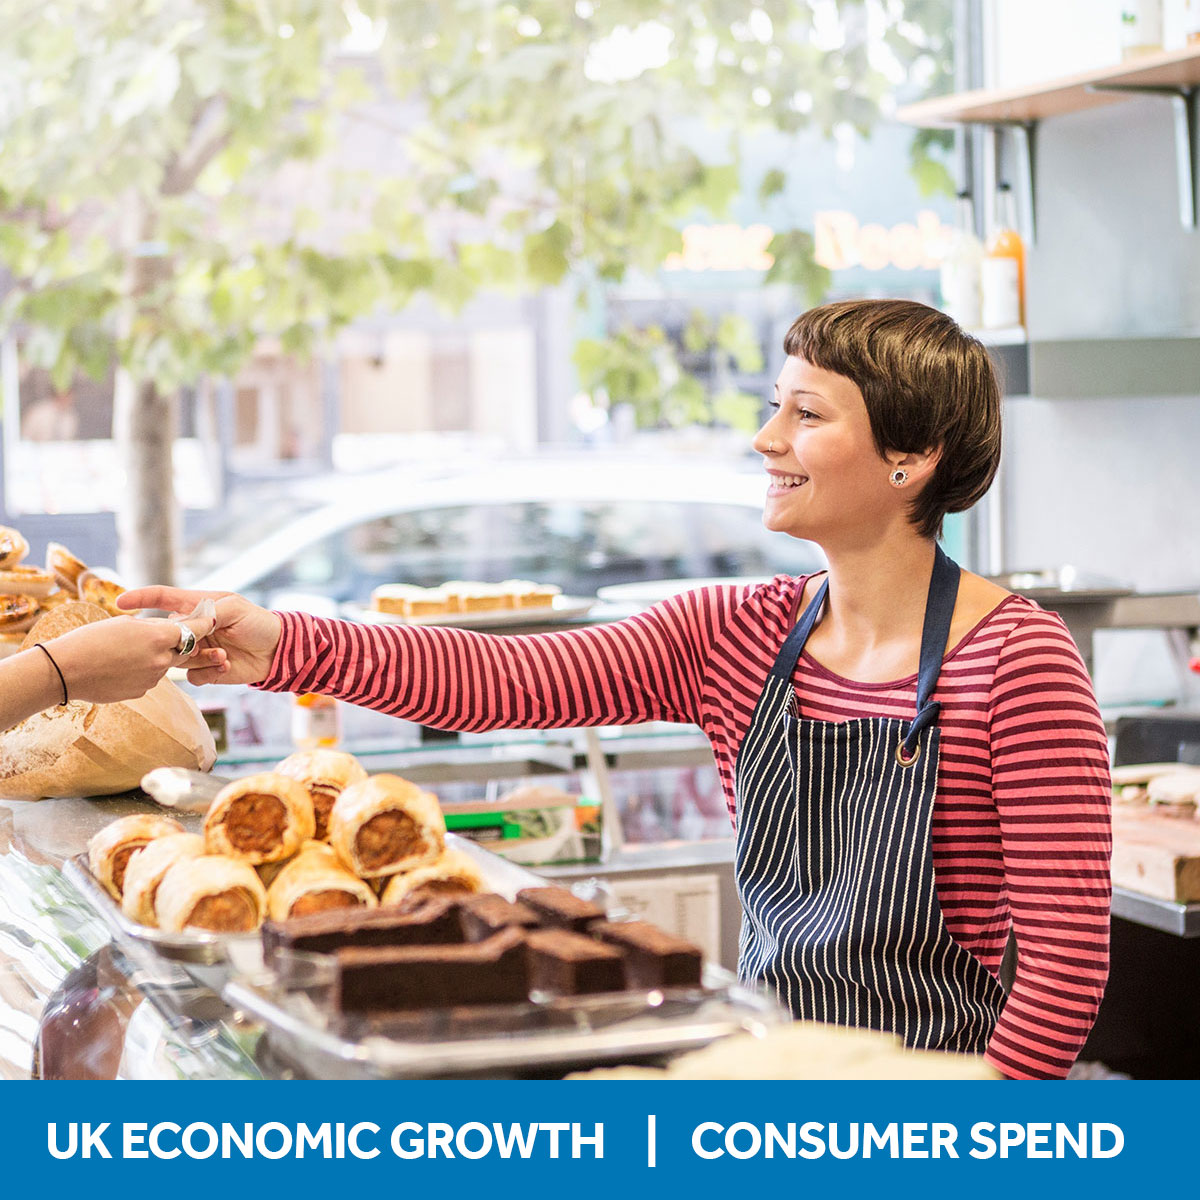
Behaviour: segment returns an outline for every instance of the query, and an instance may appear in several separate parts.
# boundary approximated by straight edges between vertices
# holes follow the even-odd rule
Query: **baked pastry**
[[[527,906],[519,902],[512,902],[495,892],[485,892],[460,898],[457,902],[464,935],[467,941],[481,941],[508,927],[531,929],[539,925],[538,916]]]
[[[95,574],[88,569],[79,574],[77,585],[79,596],[82,601],[94,604],[102,608],[110,615],[130,615],[134,610],[125,610],[118,607],[116,601],[127,589],[114,581]]]
[[[525,936],[521,930],[512,927],[483,942],[460,945],[353,948],[338,950],[333,1002],[342,1011],[392,1011],[461,1005],[524,1001],[528,994],[528,973]]]
[[[155,902],[159,886],[168,869],[178,861],[199,857],[205,853],[204,840],[198,834],[179,833],[156,838],[136,853],[130,860],[125,873],[121,907],[126,916],[142,925],[152,926],[156,925]]]
[[[579,898],[564,887],[547,886],[527,888],[518,892],[517,899],[535,912],[544,925],[567,929],[577,933],[584,933],[592,923],[605,919],[607,914],[601,907]]]
[[[329,841],[344,864],[362,878],[375,879],[414,869],[437,861],[444,848],[445,822],[437,797],[409,781],[391,774],[379,774],[345,788],[334,803],[329,819]]]
[[[390,584],[379,586],[373,590],[371,597],[371,607],[376,611],[397,615],[404,615],[407,601],[415,594],[423,593],[424,589],[409,584]]]
[[[498,586],[505,591],[511,606],[516,608],[551,607],[555,597],[561,593],[561,588],[555,585],[538,583],[526,580],[505,580]]]
[[[21,563],[29,549],[28,543],[18,530],[5,526],[0,526],[0,570],[8,570]]]
[[[363,781],[368,777],[366,771],[353,756],[344,752],[319,748],[295,753],[284,759],[276,768],[277,773],[296,779],[307,788],[313,803],[315,823],[315,838],[320,841],[328,840],[328,817],[336,798],[346,786]]]
[[[0,571],[0,594],[29,596],[41,601],[54,590],[55,582],[52,576],[39,568],[26,565],[16,565]]]
[[[384,906],[394,905],[411,896],[463,896],[478,893],[485,888],[483,877],[475,863],[468,855],[460,851],[448,849],[434,862],[393,876],[384,889],[379,902]]]
[[[81,573],[87,570],[86,564],[77,558],[64,546],[56,542],[50,542],[47,547],[46,569],[56,580],[60,588],[74,596],[78,596],[78,580]]]
[[[459,595],[460,612],[473,612],[496,611],[512,607],[503,589],[496,585],[481,583],[470,586]]]
[[[1188,818],[1194,817],[1200,805],[1200,769],[1177,765],[1174,772],[1157,775],[1147,783],[1148,801],[1152,812],[1158,815]]]
[[[330,846],[319,840],[304,843],[299,853],[282,867],[267,890],[268,910],[271,920],[278,921],[334,910],[378,907],[378,901],[370,886],[345,868]]]
[[[39,604],[36,598],[26,595],[10,595],[0,594],[0,631],[12,633],[25,631],[30,629],[39,616]]]
[[[255,871],[246,862],[224,856],[205,855],[175,862],[166,872],[159,885],[155,905],[155,913],[159,929],[176,933],[187,928],[197,928],[214,932],[241,933],[258,929],[265,919],[267,908],[266,892]]]
[[[1112,768],[1111,777],[1114,802],[1122,804],[1146,804],[1149,800],[1149,786],[1152,781],[1163,776],[1170,776],[1186,772],[1189,768],[1177,762],[1160,762],[1158,763],[1130,764]]]
[[[402,611],[404,616],[411,618],[446,614],[451,611],[448,597],[441,589],[432,588],[428,589],[416,589],[405,598]]]
[[[183,824],[174,819],[151,813],[136,813],[119,818],[106,826],[88,841],[88,862],[92,875],[117,900],[121,900],[125,876],[131,857],[154,839],[184,832]]]
[[[313,838],[315,827],[312,801],[307,789],[295,779],[276,773],[261,773],[234,781],[217,794],[204,818],[204,839],[210,855],[226,855],[254,864],[278,862],[295,854],[304,842]]]
[[[560,995],[574,995],[621,991],[624,987],[623,957],[620,950],[592,938],[563,929],[541,929],[526,934],[529,959],[530,986],[538,990]]]
[[[70,600],[40,614],[26,636],[21,648],[28,648],[36,642],[48,642],[88,623],[109,619],[109,614],[98,606],[75,600]]]
[[[464,940],[456,901],[444,898],[431,898],[407,911],[392,909],[342,909],[325,911],[282,921],[269,920],[263,928],[262,937],[265,958],[272,962],[279,953],[330,953],[348,946],[379,946],[457,944]]]
[[[642,921],[614,922],[595,922],[588,931],[591,935],[621,950],[625,958],[625,979],[627,987],[639,989],[697,985],[701,982],[702,954],[699,948],[647,922]]]
[[[55,588],[39,598],[39,602],[42,612],[46,613],[64,604],[75,601],[77,598],[74,593],[65,591],[56,584]]]

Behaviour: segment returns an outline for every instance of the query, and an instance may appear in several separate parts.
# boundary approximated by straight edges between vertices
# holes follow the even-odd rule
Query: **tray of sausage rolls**
[[[163,811],[134,813],[114,820],[91,839],[87,851],[64,864],[66,873],[119,940],[136,942],[188,968],[206,968],[204,982],[217,987],[228,973],[261,964],[260,929],[264,922],[335,910],[372,910],[397,903],[413,888],[487,888],[511,892],[536,877],[447,832],[436,796],[395,775],[369,776],[352,755],[320,749],[291,755],[271,771],[196,789],[206,799],[202,812],[187,813],[188,804],[175,801],[182,819]]]

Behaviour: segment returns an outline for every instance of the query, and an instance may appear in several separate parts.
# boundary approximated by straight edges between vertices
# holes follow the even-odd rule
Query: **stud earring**
[[[897,468],[890,474],[889,479],[892,484],[897,487],[902,487],[907,482],[908,474],[903,468]]]

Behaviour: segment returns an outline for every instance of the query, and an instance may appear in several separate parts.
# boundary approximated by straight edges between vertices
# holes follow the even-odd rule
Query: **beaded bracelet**
[[[62,688],[63,698],[59,706],[65,706],[68,702],[68,691],[65,679],[57,663],[46,646],[39,642],[33,644],[44,652],[51,663],[59,678]]]

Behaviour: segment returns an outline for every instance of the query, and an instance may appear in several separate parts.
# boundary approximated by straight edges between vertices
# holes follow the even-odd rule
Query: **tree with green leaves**
[[[171,460],[177,390],[207,375],[232,374],[264,336],[277,336],[288,353],[309,353],[358,316],[401,310],[418,293],[458,307],[481,289],[536,289],[568,277],[617,282],[633,270],[654,271],[680,244],[679,224],[700,209],[720,217],[739,188],[738,140],[748,128],[869,130],[892,86],[868,50],[867,21],[874,23],[902,73],[945,69],[943,0],[512,0],[0,0],[0,269],[0,333],[22,332],[26,355],[64,383],[80,368],[98,376],[116,367],[114,433],[122,447],[129,481],[119,522],[123,567],[131,583],[171,579],[174,569]],[[811,300],[822,288],[808,233],[783,230],[772,244],[772,279],[793,283]],[[365,124],[375,131],[378,152],[372,162],[346,161],[346,130]],[[702,155],[684,130],[711,130]]]

